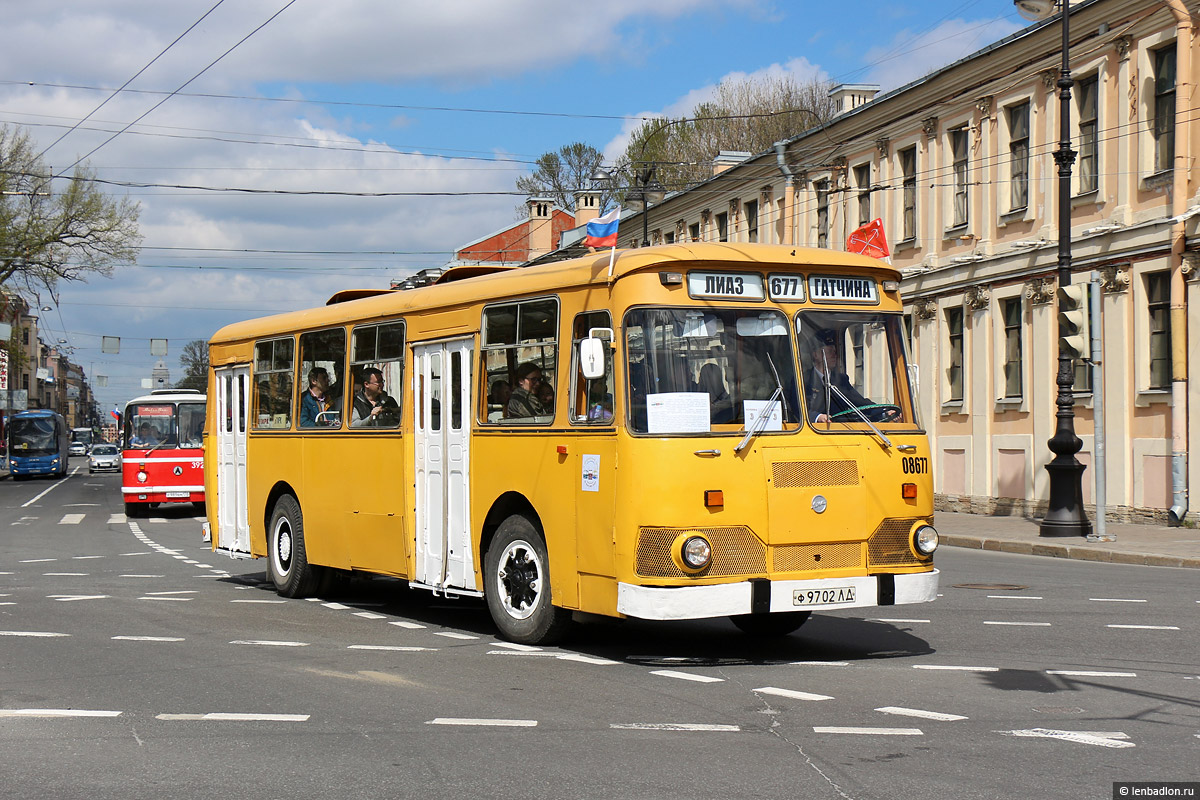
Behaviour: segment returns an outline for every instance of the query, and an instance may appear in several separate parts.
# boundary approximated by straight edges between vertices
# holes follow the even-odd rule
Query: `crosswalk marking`
[[[166,721],[258,721],[281,722],[304,722],[309,720],[310,715],[304,714],[263,714],[245,713],[213,712],[202,714],[162,714],[156,715],[156,719]]]
[[[1136,747],[1135,743],[1123,740],[1128,737],[1122,732],[1103,733],[1099,735],[1095,732],[1077,732],[1051,729],[1035,728],[1023,730],[998,731],[1003,734],[1020,737],[1035,738],[1051,738],[1083,744],[1113,748],[1127,748]]]
[[[74,709],[43,709],[34,708],[30,709],[0,709],[0,717],[8,718],[25,717],[116,717],[121,715],[122,711]]]
[[[888,735],[921,736],[925,734],[920,729],[914,728],[857,727],[827,726],[814,726],[813,731],[817,733],[871,735]]]
[[[942,721],[955,721],[968,719],[968,717],[954,714],[899,707],[878,707],[875,711],[888,714],[916,717]]]
[[[724,682],[725,679],[691,673],[680,672],[669,670],[653,670],[650,674],[667,677],[696,682],[707,683]]]
[[[771,695],[795,699],[814,701],[830,700],[835,698],[825,695],[805,692],[774,687],[763,687],[752,690],[755,692]]]
[[[673,723],[613,723],[608,726],[612,729],[627,730],[681,731],[726,732],[740,732],[741,728],[737,725],[721,724]]]
[[[60,520],[58,524],[63,525],[76,525],[80,524],[86,515],[85,513],[72,513],[70,514],[65,514]]]

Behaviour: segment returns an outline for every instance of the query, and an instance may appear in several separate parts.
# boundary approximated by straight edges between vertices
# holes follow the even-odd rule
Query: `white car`
[[[120,472],[122,462],[121,453],[115,444],[107,443],[100,443],[92,446],[89,455],[89,473],[94,473],[100,471],[109,471]]]
[[[72,441],[69,446],[69,456],[82,456],[88,454],[88,447],[83,441]]]

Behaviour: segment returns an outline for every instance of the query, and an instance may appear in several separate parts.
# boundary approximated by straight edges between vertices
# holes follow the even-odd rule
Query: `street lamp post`
[[[651,164],[633,172],[631,176],[635,185],[626,193],[624,200],[629,207],[640,212],[642,219],[642,236],[640,246],[649,246],[648,211],[650,206],[660,204],[666,195],[665,189],[656,178],[656,165]],[[597,167],[590,178],[596,182],[610,181],[614,177],[610,171]],[[623,170],[619,167],[612,171],[618,172]]]
[[[1050,494],[1047,512],[1040,527],[1039,536],[1046,537],[1087,536],[1093,531],[1083,510],[1082,495],[1082,477],[1085,468],[1074,455],[1082,448],[1082,442],[1075,433],[1073,388],[1074,378],[1074,357],[1060,336],[1059,343],[1057,385],[1057,428],[1047,447],[1056,455],[1046,466],[1049,476]],[[1073,84],[1069,62],[1069,0],[1014,0],[1014,4],[1022,15],[1032,20],[1046,19],[1057,5],[1060,9],[1062,33],[1062,56],[1061,73],[1057,82],[1060,102],[1060,141],[1054,156],[1058,169],[1058,210],[1059,238],[1057,270],[1059,310],[1063,311],[1064,291],[1072,282],[1071,235],[1071,175],[1076,153],[1070,145],[1070,101]]]

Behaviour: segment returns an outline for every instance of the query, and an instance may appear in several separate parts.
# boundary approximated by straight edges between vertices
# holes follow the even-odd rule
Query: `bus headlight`
[[[142,483],[146,482],[148,477],[146,472],[142,471],[138,471],[137,476],[136,475],[138,482]]]
[[[712,549],[710,544],[703,536],[693,535],[685,539],[680,549],[680,556],[686,568],[697,571],[704,569],[709,565],[712,555]]]
[[[938,533],[932,526],[925,524],[920,524],[913,533],[913,546],[917,553],[926,556],[932,555],[938,546],[939,540]]]

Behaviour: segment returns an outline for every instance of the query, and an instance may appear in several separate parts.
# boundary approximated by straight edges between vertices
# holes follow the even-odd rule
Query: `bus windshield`
[[[902,324],[900,315],[843,311],[807,311],[799,313],[796,324],[800,351],[807,417],[817,430],[853,430],[870,431],[870,423],[915,428],[919,426],[904,353]]]
[[[187,403],[141,403],[132,405],[127,409],[126,422],[126,439],[130,447],[151,447],[160,446],[201,447],[205,405],[201,402]]]
[[[635,432],[650,434],[728,432],[739,430],[751,419],[765,411],[772,415],[762,430],[795,430],[801,422],[791,336],[787,318],[780,311],[765,309],[665,309],[632,309],[625,318],[630,427]],[[782,389],[782,403],[769,402],[777,388]]]
[[[58,450],[58,446],[54,418],[38,418],[30,419],[16,418],[11,421],[11,431],[12,449],[14,455],[31,456],[54,455]]]

